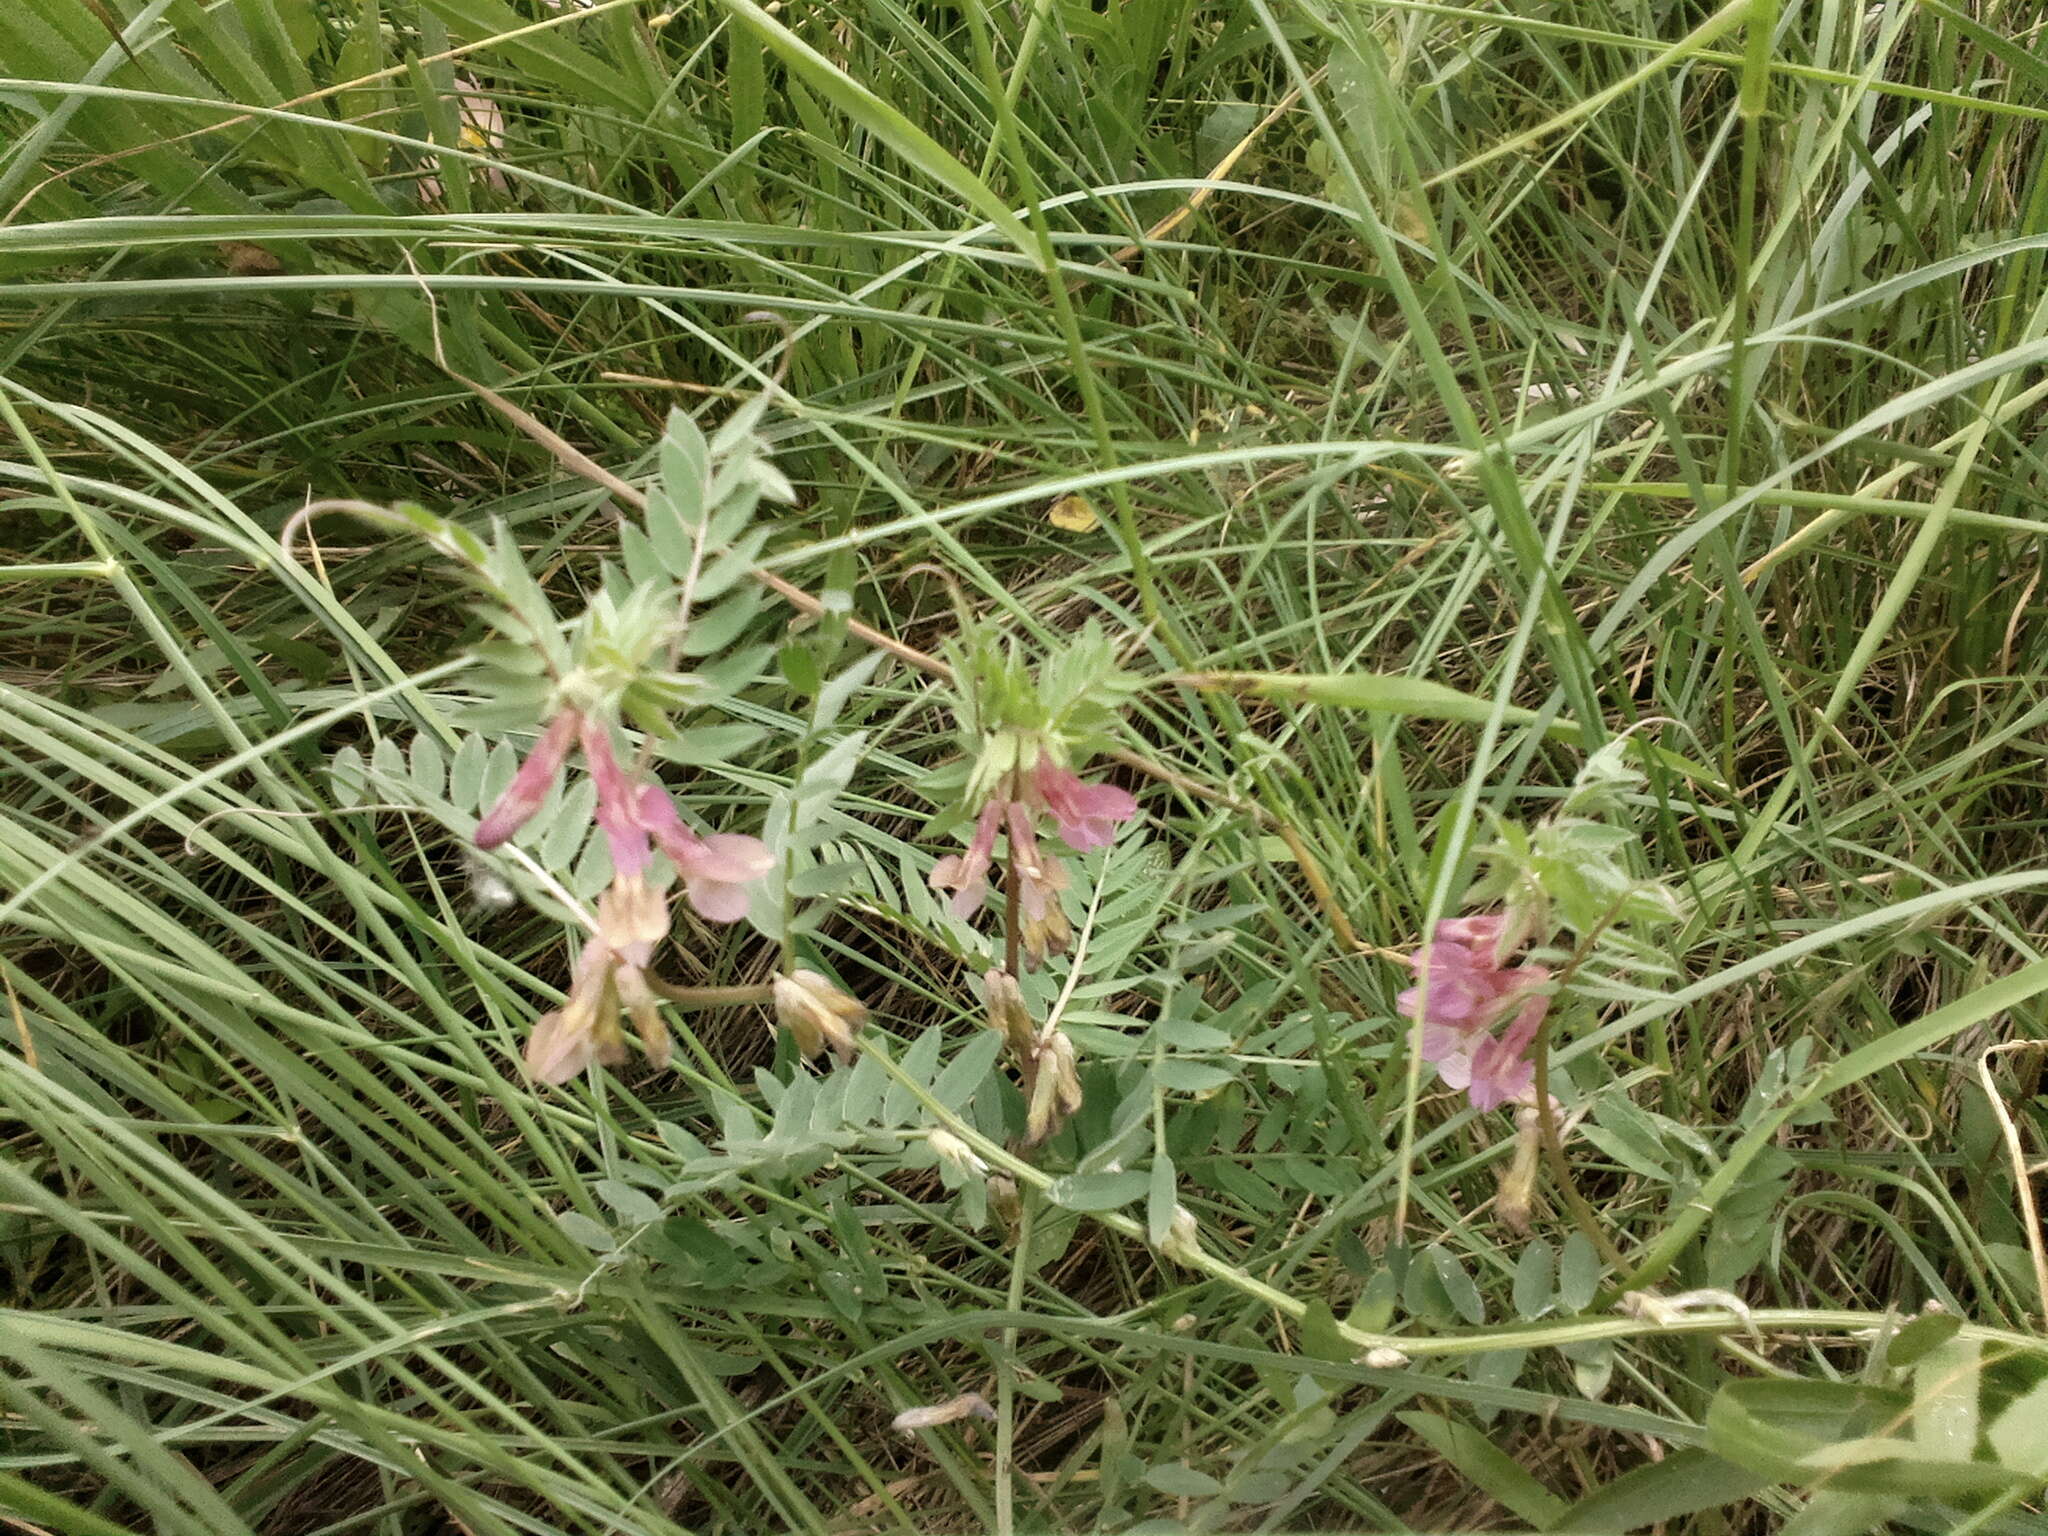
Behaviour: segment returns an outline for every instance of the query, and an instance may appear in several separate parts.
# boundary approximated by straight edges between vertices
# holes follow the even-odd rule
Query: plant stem
[[[1368,1332],[1338,1320],[1335,1332],[1361,1353],[1384,1347],[1411,1357],[1459,1358],[1504,1349],[1531,1349],[1650,1336],[1735,1333],[1774,1329],[1836,1333],[1896,1327],[1896,1316],[1861,1310],[1754,1309],[1747,1319],[1726,1313],[1690,1312],[1660,1320],[1642,1316],[1584,1318],[1552,1324],[1483,1329],[1460,1335],[1403,1335]],[[925,1084],[904,1072],[873,1035],[863,1035],[859,1045],[939,1123],[969,1145],[983,1160],[1011,1177],[1020,1186],[1045,1195],[1056,1179],[985,1135],[939,1101]],[[1199,1248],[1178,1255],[1180,1264],[1221,1283],[1297,1322],[1308,1313],[1309,1304]],[[1994,1343],[2028,1355],[2048,1357],[2048,1338],[1966,1324],[1961,1335]],[[1114,1211],[1089,1211],[1087,1216],[1102,1226],[1149,1247],[1144,1223]]]
[[[1001,1335],[996,1361],[997,1379],[997,1419],[994,1465],[995,1536],[1014,1536],[1014,1473],[1016,1352],[1018,1347],[1018,1329],[1006,1326]],[[1021,1310],[1038,1194],[1028,1186],[1019,1189],[1019,1221],[1007,1292],[1007,1308],[1014,1313]]]

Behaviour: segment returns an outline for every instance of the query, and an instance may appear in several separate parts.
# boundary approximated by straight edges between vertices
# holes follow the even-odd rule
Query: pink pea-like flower
[[[774,866],[774,856],[762,841],[742,834],[713,834],[695,842],[694,848],[668,850],[679,871],[690,903],[706,920],[723,923],[733,922],[744,916],[749,906],[751,886]]]
[[[956,917],[967,918],[979,909],[987,898],[995,840],[1004,818],[1008,803],[997,798],[984,805],[979,816],[974,837],[966,853],[946,856],[936,863],[928,880],[932,890],[953,892],[950,908]]]
[[[1416,1018],[1420,1009],[1425,1024],[1457,1030],[1485,1027],[1497,1010],[1510,976],[1493,962],[1491,941],[1477,948],[1445,933],[1448,923],[1439,923],[1435,939],[1421,947],[1408,963],[1426,978],[1426,985],[1410,988],[1398,995],[1396,1006],[1403,1017]]]
[[[581,733],[581,744],[597,794],[595,818],[608,843],[615,875],[623,879],[643,876],[653,856],[649,833],[641,814],[642,793],[616,761],[606,727],[594,721],[585,721]]]
[[[642,782],[618,763],[606,725],[567,708],[556,715],[506,791],[480,822],[475,845],[486,850],[503,844],[536,813],[561,771],[572,744],[579,741],[596,790],[595,822],[606,838],[618,884],[643,883],[657,843],[675,866],[692,906],[709,921],[727,923],[746,915],[753,884],[772,869],[775,857],[761,840],[740,834],[697,835],[683,824],[671,798],[659,784]]]
[[[1475,1108],[1488,1109],[1528,1096],[1535,1071],[1527,1053],[1548,1010],[1548,969],[1536,964],[1503,965],[1498,951],[1508,922],[1505,914],[1487,914],[1438,922],[1431,938],[1408,961],[1425,983],[1402,991],[1396,999],[1397,1012],[1422,1024],[1420,1053],[1449,1088],[1467,1091]],[[1492,1031],[1512,1011],[1514,1020],[1498,1038]]]
[[[555,716],[516,773],[510,785],[479,823],[474,840],[478,849],[489,850],[504,844],[537,812],[561,772],[570,749],[582,727],[582,718],[576,711],[564,709]]]
[[[774,855],[761,840],[741,834],[714,834],[702,838],[682,823],[670,796],[657,785],[647,785],[640,790],[637,808],[638,820],[675,866],[692,906],[708,921],[730,923],[744,916],[751,901],[751,885],[774,868]]]
[[[1061,838],[1080,853],[1114,842],[1116,825],[1136,815],[1137,801],[1128,791],[1114,785],[1084,783],[1069,769],[1055,765],[1050,758],[1041,757],[1034,774],[1036,792],[1056,824]]]
[[[1484,1110],[1529,1097],[1534,1085],[1534,1064],[1527,1055],[1548,1008],[1549,996],[1539,993],[1523,1003],[1514,1020],[1500,1038],[1485,1035],[1470,1056],[1469,1096],[1474,1107]],[[1529,966],[1522,969],[1533,974],[1529,985],[1540,985],[1549,978],[1547,970],[1539,966]]]

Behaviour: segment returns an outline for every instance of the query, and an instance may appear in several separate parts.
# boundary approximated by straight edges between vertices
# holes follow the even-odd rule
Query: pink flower
[[[1421,947],[1408,963],[1425,976],[1426,984],[1408,989],[1397,996],[1396,1009],[1405,1017],[1415,1019],[1421,1009],[1424,1023],[1461,1030],[1484,1027],[1497,1011],[1509,975],[1494,964],[1490,945],[1478,949],[1445,934],[1448,924],[1439,923],[1435,940]]]
[[[579,740],[596,790],[595,821],[607,839],[618,887],[644,882],[657,841],[675,866],[693,907],[710,922],[732,922],[744,915],[751,900],[749,886],[773,868],[773,855],[759,839],[737,834],[696,835],[683,824],[672,800],[658,783],[642,783],[619,764],[606,725],[565,709],[555,717],[509,787],[479,825],[475,844],[484,850],[500,845],[536,812],[562,768],[571,743]]]
[[[751,885],[774,867],[774,855],[761,840],[741,834],[716,834],[701,838],[683,824],[669,795],[658,784],[642,787],[636,807],[638,822],[654,839],[675,866],[691,905],[709,922],[730,923],[744,916],[751,900]]]
[[[644,874],[653,854],[648,829],[641,816],[640,795],[614,757],[607,728],[594,721],[584,721],[580,742],[597,792],[596,821],[607,840],[617,878],[638,878]]]
[[[564,709],[555,716],[516,773],[510,785],[479,823],[474,840],[478,849],[489,850],[505,843],[537,812],[560,773],[583,722],[577,711]]]
[[[1437,941],[1456,944],[1494,963],[1498,957],[1501,938],[1506,926],[1507,918],[1503,912],[1442,920],[1436,925],[1435,934]]]
[[[1469,1096],[1475,1108],[1485,1110],[1528,1097],[1534,1085],[1534,1064],[1526,1055],[1547,1012],[1549,997],[1539,992],[1525,1002],[1502,1037],[1483,1036],[1470,1058]],[[1541,986],[1550,975],[1545,967],[1531,965],[1521,968],[1529,976],[1524,986]]]
[[[949,855],[936,863],[928,880],[933,891],[953,891],[950,908],[956,917],[967,918],[980,908],[986,899],[995,839],[1007,806],[1004,800],[992,800],[983,807],[977,823],[975,835],[965,855]]]
[[[1547,1012],[1549,996],[1539,990],[1551,980],[1547,967],[1529,963],[1505,967],[1498,953],[1507,918],[1499,913],[1438,922],[1431,939],[1408,961],[1427,983],[1404,991],[1396,999],[1397,1012],[1422,1024],[1420,1056],[1437,1067],[1440,1079],[1453,1090],[1466,1090],[1476,1108],[1489,1109],[1529,1094],[1534,1070],[1526,1055]],[[1512,1010],[1515,1019],[1498,1039],[1492,1029]]]
[[[1049,757],[1041,757],[1035,771],[1035,785],[1039,798],[1056,823],[1061,837],[1079,853],[1110,844],[1115,838],[1115,825],[1135,816],[1138,804],[1128,791],[1110,784],[1085,784],[1070,770],[1056,765]]]
[[[733,922],[744,916],[750,903],[750,886],[774,866],[774,857],[766,845],[754,837],[738,834],[714,834],[698,841],[694,851],[672,853],[689,899],[697,911],[710,922]]]

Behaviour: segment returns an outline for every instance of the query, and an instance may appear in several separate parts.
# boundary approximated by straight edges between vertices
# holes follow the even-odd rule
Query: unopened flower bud
[[[962,1177],[984,1177],[990,1172],[987,1163],[964,1141],[956,1135],[942,1128],[935,1128],[927,1132],[926,1139],[932,1150],[947,1167]]]
[[[987,1010],[986,1025],[1004,1036],[1011,1052],[1022,1062],[1029,1059],[1036,1045],[1036,1030],[1016,979],[1003,968],[992,968],[984,975],[984,992]]]
[[[1158,1251],[1169,1260],[1184,1267],[1192,1267],[1200,1258],[1199,1226],[1194,1214],[1184,1206],[1176,1204],[1167,1232],[1158,1245]]]
[[[487,850],[503,844],[537,812],[560,773],[582,725],[582,718],[575,710],[562,710],[554,717],[516,773],[510,785],[479,822],[474,841],[477,848]]]
[[[772,999],[777,1023],[791,1034],[802,1057],[810,1059],[829,1047],[843,1065],[853,1060],[855,1033],[867,1018],[868,1009],[818,972],[800,969],[776,978],[772,985]]]
[[[1037,1146],[1059,1130],[1084,1104],[1083,1092],[1078,1078],[1076,1053],[1070,1039],[1057,1027],[1035,1042],[1023,1065],[1027,1102],[1027,1142]]]

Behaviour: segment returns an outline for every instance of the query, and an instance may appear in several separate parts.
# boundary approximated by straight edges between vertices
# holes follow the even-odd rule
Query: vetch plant
[[[1081,1109],[1083,1097],[1074,1042],[1054,1020],[1036,1024],[1016,979],[1020,968],[1034,969],[1067,952],[1074,936],[1063,898],[1073,883],[1066,862],[1040,834],[1055,835],[1077,855],[1108,846],[1137,809],[1135,798],[1119,786],[1083,781],[1074,767],[1102,746],[1131,685],[1116,665],[1106,637],[1093,625],[1031,669],[1014,643],[978,626],[953,648],[954,712],[964,759],[951,776],[960,792],[941,824],[972,820],[967,849],[938,859],[929,878],[933,890],[951,893],[950,911],[971,918],[988,899],[998,836],[1004,838],[1004,962],[984,975],[985,1023],[1002,1037],[1020,1076],[1026,1104],[1026,1144],[1037,1147]]]
[[[1418,980],[1395,1000],[1398,1013],[1419,1025],[1418,1051],[1448,1087],[1465,1091],[1475,1109],[1490,1110],[1512,1102],[1534,1103],[1541,1073],[1537,1049],[1556,999],[1597,954],[1609,970],[1669,971],[1642,935],[1677,920],[1682,910],[1668,886],[1639,872],[1644,860],[1635,833],[1613,823],[1640,777],[1621,757],[1626,743],[1619,740],[1589,759],[1557,811],[1529,830],[1506,818],[1493,817],[1494,841],[1478,851],[1485,872],[1464,895],[1466,906],[1499,905],[1499,910],[1443,920],[1407,960]],[[1569,953],[1550,948],[1561,931],[1576,941]],[[1547,955],[1556,965],[1529,957],[1532,951]]]
[[[866,1010],[822,975],[793,965],[786,931],[789,894],[772,877],[794,849],[787,814],[774,829],[777,847],[752,834],[697,829],[654,769],[667,756],[713,768],[754,733],[725,726],[679,725],[679,714],[699,716],[737,694],[763,667],[765,648],[731,646],[764,597],[748,578],[767,533],[753,520],[758,504],[792,497],[755,430],[765,403],[758,398],[739,409],[708,444],[686,415],[673,414],[661,446],[661,484],[646,497],[644,521],[621,527],[622,569],[612,567],[578,619],[562,625],[503,526],[486,543],[468,530],[414,506],[327,505],[409,528],[465,565],[486,597],[480,609],[491,634],[474,648],[478,695],[464,722],[484,729],[540,725],[539,738],[475,826],[472,843],[481,854],[503,849],[541,815],[579,754],[591,786],[582,811],[600,841],[610,869],[563,1005],[537,1021],[525,1051],[526,1070],[539,1082],[565,1084],[592,1065],[624,1062],[627,1018],[653,1066],[666,1067],[672,1054],[660,1003],[682,992],[654,975],[656,951],[670,933],[672,884],[705,922],[728,925],[748,917],[785,948],[784,972],[762,998],[808,1058],[828,1047],[844,1062]],[[857,739],[828,755],[838,784],[851,769]],[[547,819],[545,847],[561,846],[563,811]]]
[[[1006,841],[1005,873],[1007,968],[1036,967],[1067,950],[1073,935],[1061,898],[1072,882],[1064,860],[1040,841],[1041,822],[1048,819],[1070,849],[1082,854],[1114,841],[1116,826],[1136,815],[1136,798],[1118,786],[1081,781],[1073,766],[1101,745],[1130,684],[1116,666],[1106,636],[1092,626],[1032,672],[1013,645],[985,628],[954,649],[955,713],[967,767],[951,819],[971,818],[973,830],[965,852],[940,858],[929,877],[933,890],[950,893],[954,915],[970,918],[987,901],[998,836]]]

